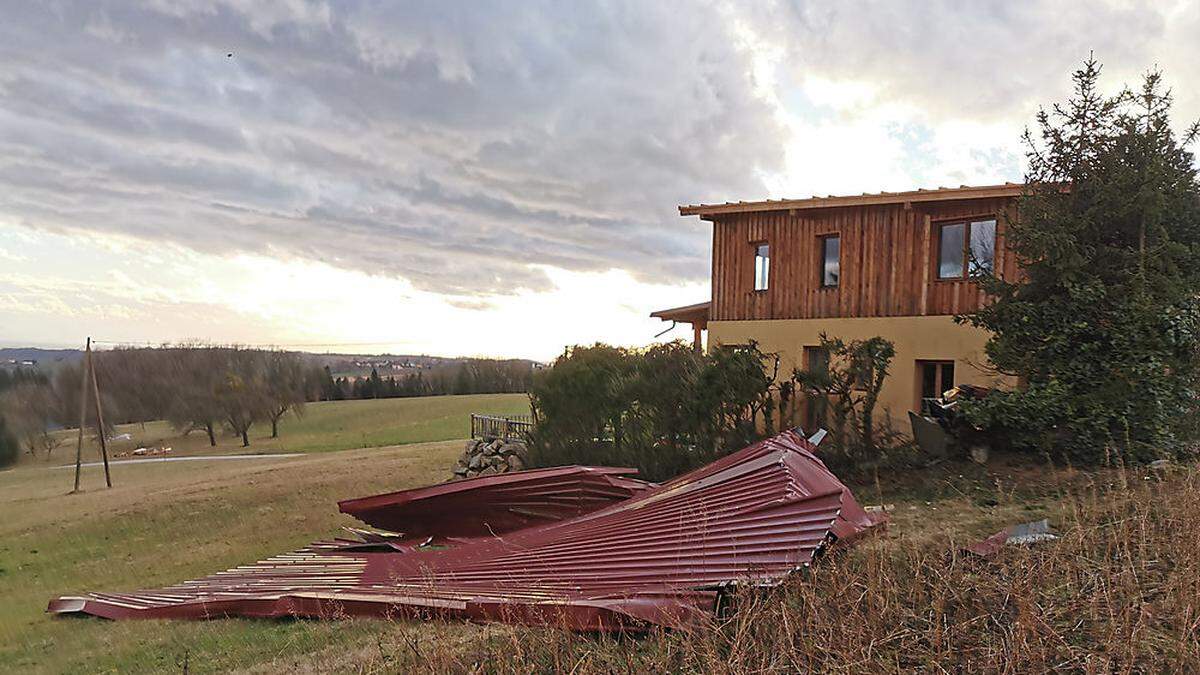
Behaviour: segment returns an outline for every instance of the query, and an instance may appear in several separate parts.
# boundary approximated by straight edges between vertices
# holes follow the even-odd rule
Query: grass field
[[[481,401],[422,401],[432,420],[397,421],[393,401],[315,406],[272,450],[305,450],[299,457],[114,466],[114,489],[104,490],[99,469],[87,469],[83,494],[67,495],[70,473],[27,463],[0,476],[0,672],[180,672],[271,672],[410,672],[416,670],[495,672],[602,672],[677,671],[786,672],[794,668],[870,672],[916,669],[936,670],[939,663],[1001,667],[1010,656],[1038,671],[1065,662],[1078,669],[1120,670],[1130,664],[1198,663],[1194,598],[1200,582],[1193,553],[1200,531],[1192,516],[1200,506],[1200,479],[1192,468],[1174,476],[1046,469],[999,458],[987,467],[965,464],[859,480],[853,487],[863,503],[892,505],[889,532],[822,564],[774,597],[690,637],[677,634],[614,641],[498,625],[359,620],[341,622],[225,619],[204,622],[126,621],[50,617],[43,612],[50,597],[92,590],[118,591],[173,584],[302,546],[356,522],[336,512],[336,500],[441,481],[462,445],[454,440],[336,451],[334,439],[385,438],[363,433],[334,413],[392,421],[391,438],[421,438],[423,434],[465,435],[446,407],[479,408]],[[997,564],[972,562],[953,552],[1009,524],[1048,516],[1064,535],[1062,543],[1011,555]],[[500,399],[497,406],[523,406],[523,399]]]
[[[226,620],[199,623],[144,621],[122,622],[53,618],[42,613],[50,596],[93,589],[128,589],[169,584],[298,547],[356,521],[337,513],[336,500],[444,480],[448,468],[461,449],[460,442],[449,441],[378,449],[312,454],[300,457],[229,462],[210,461],[114,466],[114,489],[93,488],[82,494],[68,496],[70,473],[30,467],[0,473],[0,599],[0,672],[150,672],[177,669],[187,653],[191,672],[212,672],[270,662],[293,655],[366,643],[387,626],[368,621],[340,623]],[[99,468],[90,468],[84,478],[88,486],[103,485]]]
[[[118,425],[117,434],[129,433],[132,440],[110,442],[110,456],[130,453],[140,446],[172,447],[171,456],[299,452],[308,453],[464,438],[470,434],[470,413],[503,414],[529,414],[528,398],[523,394],[483,394],[470,395],[322,402],[307,404],[300,416],[289,414],[280,421],[280,438],[270,439],[270,424],[260,422],[250,429],[250,448],[241,447],[240,439],[223,431],[217,434],[218,446],[211,448],[203,431],[181,436],[166,422]],[[65,464],[73,461],[78,432],[70,430],[57,433],[63,443],[48,456],[22,456],[21,463]],[[84,461],[99,460],[99,449],[93,438],[85,438]]]

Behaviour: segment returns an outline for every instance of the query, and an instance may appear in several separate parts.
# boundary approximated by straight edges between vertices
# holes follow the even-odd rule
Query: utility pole
[[[79,430],[77,442],[77,447],[73,493],[77,493],[80,488],[81,466],[82,446],[86,421],[86,415],[88,392],[88,367],[86,359],[81,364],[81,389]],[[90,354],[90,348],[91,338],[88,336],[85,354]]]
[[[79,491],[81,471],[82,445],[86,423],[89,389],[88,384],[89,378],[91,383],[90,391],[92,395],[107,488],[112,486],[107,450],[107,443],[105,433],[105,428],[98,384],[91,347],[91,338],[88,336],[82,368],[82,379],[80,409],[80,421],[77,445],[75,476],[73,493]]]

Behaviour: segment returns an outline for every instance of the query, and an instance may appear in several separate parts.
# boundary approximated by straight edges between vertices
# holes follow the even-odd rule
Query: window
[[[811,373],[828,373],[830,359],[829,352],[823,348],[814,346],[804,347],[804,364],[805,370]]]
[[[977,276],[992,272],[994,267],[996,232],[996,219],[990,219],[946,223],[939,226],[938,279],[961,279],[967,276]]]
[[[755,245],[754,277],[754,291],[764,291],[768,289],[769,275],[770,268],[769,245],[766,243],[760,243]]]
[[[834,287],[838,286],[840,274],[840,237],[836,235],[822,237],[822,249],[821,283],[822,287]]]
[[[828,402],[825,398],[810,395],[805,397],[805,405],[803,419],[805,428],[812,430],[826,426]],[[829,373],[830,356],[827,350],[817,346],[806,346],[803,350],[805,370],[811,373]]]
[[[919,399],[940,398],[944,392],[954,388],[954,361],[922,361],[918,360],[917,365],[920,388]]]

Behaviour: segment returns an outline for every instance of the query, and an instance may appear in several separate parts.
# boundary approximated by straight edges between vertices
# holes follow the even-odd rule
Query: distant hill
[[[0,368],[12,368],[32,365],[40,370],[52,371],[61,365],[74,363],[80,360],[83,352],[77,349],[46,349],[27,347],[21,348],[0,348]]]
[[[444,357],[424,355],[386,354],[340,354],[301,352],[310,361],[322,366],[329,366],[333,373],[351,375],[366,374],[375,367],[384,377],[394,371],[403,371],[413,369],[429,369],[441,366],[452,365],[472,359],[465,357]],[[61,365],[80,361],[83,351],[78,349],[47,349],[28,347],[15,348],[0,348],[0,368],[13,368],[32,363],[38,369],[51,372]],[[525,361],[524,359],[498,359],[500,360]],[[540,365],[535,362],[528,362],[535,366]]]

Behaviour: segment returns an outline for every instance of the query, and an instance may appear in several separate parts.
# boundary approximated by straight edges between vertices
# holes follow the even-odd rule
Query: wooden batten
[[[712,297],[709,320],[780,319],[941,315],[969,312],[987,300],[974,280],[937,280],[937,226],[949,219],[995,216],[997,220],[996,270],[1004,277],[1017,273],[1014,257],[1003,247],[1005,218],[1014,211],[1012,196],[932,201],[914,200],[820,209],[788,209],[714,215]],[[833,234],[840,236],[841,269],[840,284],[832,289],[820,286],[821,238]],[[763,241],[770,245],[771,266],[769,289],[754,291],[754,246]]]

